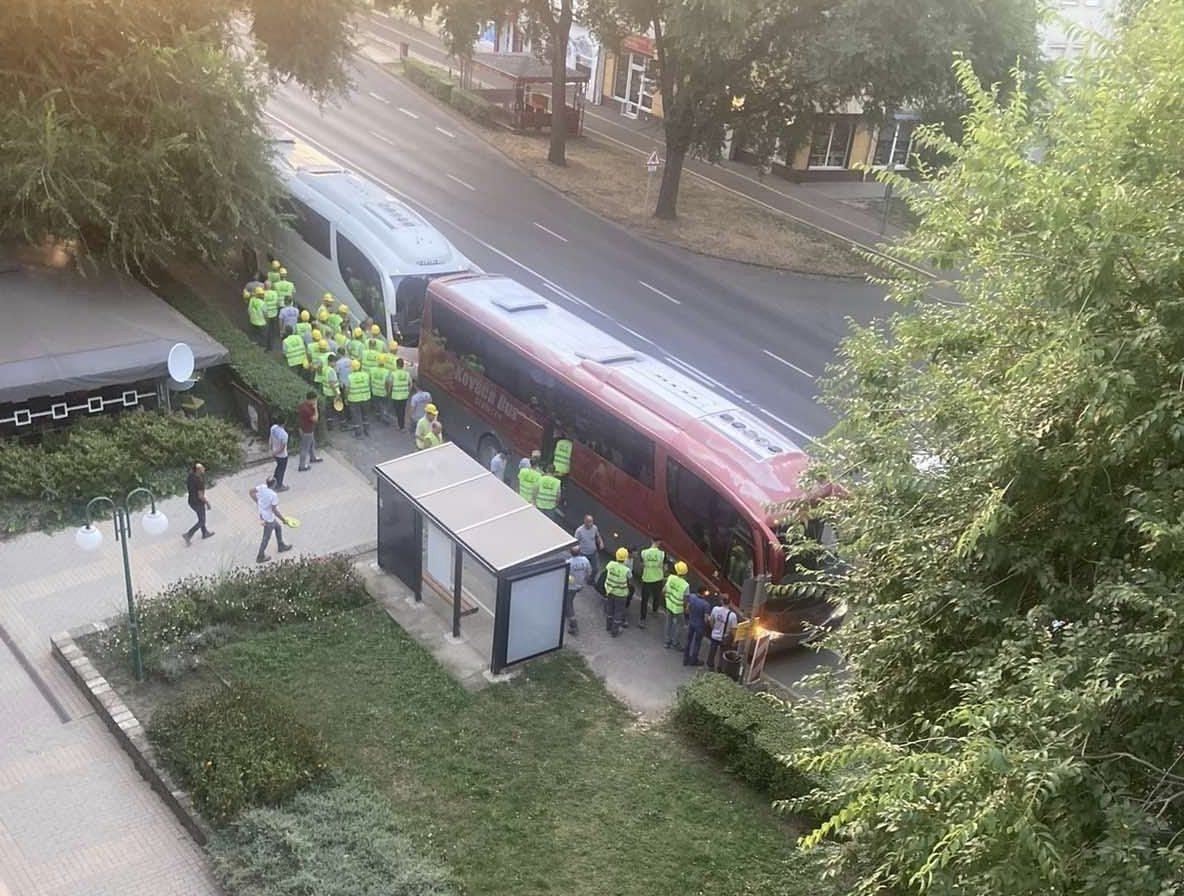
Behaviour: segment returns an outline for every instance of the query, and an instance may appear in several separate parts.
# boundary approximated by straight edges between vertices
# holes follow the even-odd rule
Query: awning
[[[452,442],[376,465],[376,473],[415,504],[439,527],[452,536],[483,566],[495,575],[565,550],[575,543],[572,536],[523,499]]]
[[[0,330],[0,404],[97,389],[167,376],[167,356],[172,345],[184,342],[192,348],[198,370],[220,363],[227,355],[226,349],[145,287],[126,277],[109,271],[83,276],[69,268],[58,269],[24,265],[0,260],[0,308],[4,309],[6,324]]]

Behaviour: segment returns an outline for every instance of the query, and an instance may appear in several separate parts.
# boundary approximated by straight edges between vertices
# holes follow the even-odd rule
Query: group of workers
[[[320,309],[301,308],[296,299],[295,288],[280,260],[273,260],[266,275],[260,274],[245,285],[243,292],[252,338],[263,350],[272,351],[277,341],[288,366],[312,384],[333,413],[326,414],[326,426],[352,427],[356,439],[368,435],[371,420],[397,425],[402,432],[412,426],[418,450],[442,443],[443,430],[430,394],[418,386],[404,358],[398,356],[399,343],[396,338],[387,339],[380,325],[371,319],[355,320],[347,304],[339,303],[331,293],[323,293]]]

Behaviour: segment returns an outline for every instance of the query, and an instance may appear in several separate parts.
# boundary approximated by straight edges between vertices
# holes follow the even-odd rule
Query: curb
[[[76,643],[76,639],[105,630],[109,627],[104,623],[91,623],[51,636],[52,653],[81,690],[132,761],[138,772],[157,793],[197,844],[202,847],[208,842],[211,832],[199,815],[188,793],[176,785],[163,767],[140,722]]]

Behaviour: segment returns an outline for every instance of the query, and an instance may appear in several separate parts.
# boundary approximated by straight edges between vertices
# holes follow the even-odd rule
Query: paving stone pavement
[[[28,535],[0,543],[0,567],[4,572],[0,601],[0,896],[211,896],[220,892],[201,852],[143,780],[90,707],[50,656],[49,638],[58,631],[114,615],[126,607],[120,551],[108,520],[99,524],[105,538],[100,549],[89,555],[76,548],[73,531]],[[216,536],[186,547],[180,536],[194,521],[183,497],[167,499],[158,505],[169,517],[169,531],[155,539],[142,533],[136,513],[130,551],[133,586],[148,599],[168,583],[192,574],[210,574],[253,563],[261,532],[248,491],[271,471],[269,466],[251,468],[215,482],[207,493],[212,505],[208,523]],[[307,473],[296,472],[293,458],[287,478],[291,490],[280,495],[280,510],[302,520],[301,529],[287,532],[295,548],[287,557],[351,549],[375,542],[375,495],[366,477],[331,450]]]

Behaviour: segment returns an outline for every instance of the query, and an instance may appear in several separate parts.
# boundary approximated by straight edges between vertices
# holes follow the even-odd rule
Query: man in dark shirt
[[[323,460],[316,455],[315,440],[315,432],[319,418],[319,411],[317,401],[317,395],[315,391],[308,391],[305,400],[298,405],[298,411],[300,435],[300,451],[298,471],[307,471],[313,463],[318,463]]]
[[[688,623],[688,633],[683,662],[683,666],[697,666],[703,664],[699,657],[701,646],[706,630],[707,622],[712,606],[712,599],[711,592],[705,588],[696,590],[689,594],[686,603],[686,608]]]
[[[208,530],[206,524],[206,511],[211,507],[205,496],[205,468],[201,463],[195,462],[187,478],[188,500],[189,505],[195,512],[197,521],[183,536],[187,546],[191,544],[191,540],[194,534],[200,529],[202,533],[202,538],[206,539],[214,535],[213,531]]]

